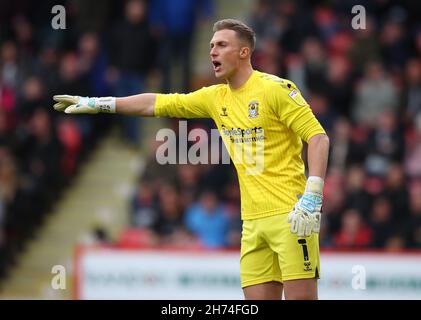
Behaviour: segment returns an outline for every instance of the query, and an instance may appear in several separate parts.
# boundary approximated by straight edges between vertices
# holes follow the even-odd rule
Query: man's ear
[[[242,47],[240,50],[240,58],[247,58],[245,57],[249,56],[250,52],[250,48],[246,47]]]

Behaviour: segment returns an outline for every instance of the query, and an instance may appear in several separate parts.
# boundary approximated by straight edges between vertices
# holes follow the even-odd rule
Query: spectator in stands
[[[107,57],[103,48],[100,47],[98,35],[92,32],[88,32],[81,35],[78,45],[78,57],[81,74],[88,79],[89,85],[89,91],[95,96],[107,96],[111,94],[109,85],[106,74],[108,64]]]
[[[35,40],[32,35],[33,33],[33,27],[28,18],[23,15],[18,15],[13,17],[12,24],[13,30],[16,37],[16,43],[19,48],[20,54],[20,63],[25,64],[30,64],[32,63],[37,44]]]
[[[404,163],[405,161],[405,170],[407,174],[408,174],[410,178],[416,178],[421,177],[421,117],[419,114],[414,120],[414,127],[412,131],[412,137],[407,137],[407,148]]]
[[[174,186],[167,184],[160,187],[159,194],[158,217],[154,226],[154,230],[161,238],[162,244],[183,244],[181,243],[189,242],[190,238],[186,231],[183,221],[183,212],[180,204],[178,192]]]
[[[347,157],[346,163],[348,167],[355,164],[360,165],[364,164],[368,151],[367,143],[368,135],[368,130],[360,125],[352,125],[350,133],[350,139]]]
[[[325,6],[319,6],[321,5],[315,7],[312,11],[315,23],[317,28],[320,32],[321,39],[327,41],[333,37],[338,31],[339,27],[338,20],[333,9],[329,7]]]
[[[390,166],[385,179],[385,183],[384,196],[390,201],[392,214],[392,220],[396,227],[401,226],[406,223],[410,216],[409,199],[409,192],[408,187],[406,182],[408,180],[405,174],[403,166],[399,163],[394,163]]]
[[[104,32],[109,21],[115,19],[115,15],[119,13],[121,2],[116,2],[112,0],[102,0],[101,5],[94,1],[78,0],[72,1],[72,5],[77,13],[77,18],[73,25],[80,35],[83,31],[90,30],[94,30],[100,32]]]
[[[372,231],[365,223],[359,211],[355,209],[349,209],[344,212],[341,223],[341,229],[335,234],[334,239],[334,243],[336,247],[341,248],[356,248],[360,249],[367,248],[370,244],[372,240]]]
[[[345,189],[346,195],[346,200],[345,207],[355,209],[361,213],[364,218],[367,218],[370,210],[372,200],[370,194],[365,190],[366,174],[362,166],[354,165],[349,168],[347,173]]]
[[[372,16],[367,16],[365,28],[358,29],[354,31],[355,37],[352,45],[349,51],[349,55],[351,63],[354,69],[355,76],[359,76],[363,74],[367,67],[367,64],[372,61],[377,61],[381,58],[380,49],[380,45],[378,37],[376,25],[374,20]]]
[[[316,93],[326,93],[327,85],[327,72],[328,66],[327,62],[325,49],[322,44],[321,41],[314,37],[307,37],[302,44],[302,55],[304,59],[305,81],[305,85],[307,89],[311,92]]]
[[[87,96],[89,91],[89,83],[87,78],[82,75],[80,65],[77,54],[74,52],[66,52],[62,57],[60,61],[59,70],[59,79],[53,92],[63,92],[63,90],[68,90],[65,92],[72,92],[74,93],[79,92],[83,95]],[[91,142],[92,132],[92,117],[82,116],[76,118],[79,128],[79,129],[85,142]]]
[[[17,111],[22,120],[28,120],[29,116],[30,118],[35,111],[35,110],[42,107],[49,111],[51,111],[44,107],[48,104],[47,103],[43,85],[40,78],[36,76],[32,76],[27,78],[23,83],[22,94],[19,100],[18,109]]]
[[[19,177],[17,171],[17,167],[9,149],[4,147],[0,147],[0,198],[2,214],[2,226],[5,227],[7,211],[8,207],[13,206],[14,201],[15,203],[17,193],[20,186],[19,183]]]
[[[323,209],[324,219],[323,217],[325,231],[331,234],[335,234],[339,230],[341,222],[341,215],[345,207],[345,197],[346,195],[344,191],[344,178],[342,174],[339,170],[331,169],[328,173],[327,177],[325,180],[324,196],[325,202]]]
[[[306,79],[305,62],[301,54],[293,54],[289,53],[285,58],[285,70],[286,78],[291,79],[296,85],[300,87],[300,90],[304,98],[308,98],[310,94],[306,83]]]
[[[147,75],[154,63],[154,47],[148,25],[147,18],[148,12],[145,0],[130,0],[125,4],[124,20],[118,22],[114,24],[110,32],[109,46],[110,62],[109,75],[113,83],[114,88],[113,95],[120,96],[133,95],[143,92],[145,88],[145,80]],[[140,119],[135,117],[120,117],[124,130],[124,134],[127,140],[134,145],[139,144],[139,123]]]
[[[8,149],[0,145],[0,278],[4,277],[4,272],[6,263],[5,258],[8,242],[8,222],[8,210],[12,201],[14,200],[17,186],[17,182],[16,171],[12,169],[14,169],[13,164],[7,162],[7,156],[9,158]],[[3,168],[9,164],[9,174],[4,174],[5,169]]]
[[[1,56],[0,63],[0,68],[1,72],[0,75],[1,83],[8,88],[12,89],[16,89],[21,71],[23,70],[19,69],[18,60],[18,51],[16,45],[13,41],[7,41],[3,43],[2,42],[0,56]]]
[[[384,69],[380,61],[372,61],[365,67],[365,75],[356,88],[355,102],[353,108],[353,120],[357,123],[369,127],[373,127],[381,113],[388,111],[395,112],[398,106],[398,91],[388,74]]]
[[[16,146],[16,136],[14,131],[14,127],[15,121],[12,122],[5,111],[4,110],[0,108],[0,144],[1,148],[3,146],[11,148],[15,148]]]
[[[162,149],[165,145],[164,144],[169,142],[157,141],[155,137],[153,137],[148,141],[147,145],[149,152],[149,154],[145,160],[146,164],[142,174],[141,180],[152,181],[154,184],[157,191],[161,185],[168,183],[173,184],[177,184],[177,173],[173,166],[160,164],[157,160],[157,155]]]
[[[392,206],[388,198],[380,196],[380,197],[375,198],[369,215],[370,221],[370,226],[373,232],[372,239],[372,246],[376,248],[381,248],[385,247],[387,241],[392,235],[394,230]]]
[[[215,193],[210,190],[204,190],[201,194],[198,202],[193,204],[190,208],[187,209],[185,219],[185,223],[189,231],[196,235],[204,246],[210,248],[220,248],[225,246],[229,243],[227,238],[229,229],[229,224],[228,213],[223,205],[219,202]]]
[[[334,57],[329,60],[327,75],[327,85],[329,89],[326,93],[329,99],[331,105],[333,109],[338,114],[349,119],[350,117],[350,109],[351,103],[354,98],[354,94],[352,80],[352,76],[350,72],[351,65],[347,59],[343,56]]]
[[[40,50],[35,61],[34,60],[33,71],[34,74],[38,79],[42,79],[43,88],[44,96],[49,98],[53,93],[53,91],[57,84],[59,80],[58,69],[59,57],[56,48],[50,45],[47,45],[40,49]]]
[[[61,118],[57,123],[57,133],[59,142],[63,145],[63,150],[60,164],[62,173],[64,177],[69,178],[73,177],[76,171],[77,165],[80,159],[81,151],[83,145],[82,136],[77,123],[74,119],[65,118]]]
[[[329,167],[339,171],[344,174],[347,167],[347,158],[349,153],[350,143],[351,126],[349,122],[346,118],[340,117],[335,121],[331,136],[334,138],[331,141],[331,149],[329,155]]]
[[[38,107],[34,112],[30,120],[28,130],[28,134],[22,149],[20,153],[23,164],[24,171],[28,176],[33,191],[37,193],[41,202],[47,202],[51,201],[55,194],[55,190],[64,182],[61,180],[62,174],[60,164],[63,149],[61,143],[58,141],[54,126],[51,122],[51,118],[48,112],[44,109]]]
[[[12,252],[20,247],[24,238],[28,236],[28,232],[34,227],[34,224],[39,217],[40,209],[43,199],[36,197],[37,193],[44,190],[32,190],[22,184],[22,177],[19,173],[16,160],[8,148],[0,147],[0,198],[5,211],[4,216],[4,236],[3,240],[8,252]]]
[[[368,152],[365,165],[366,171],[371,175],[384,176],[392,162],[398,162],[402,161],[404,154],[404,137],[398,125],[396,116],[394,113],[386,111],[378,115],[378,117],[373,129],[370,131],[367,142]]]
[[[419,28],[414,32],[413,37],[413,47],[415,48],[415,52],[413,52],[414,56],[420,55],[421,53],[421,29]]]
[[[235,169],[232,163],[228,164],[218,165],[211,164],[210,159],[208,164],[202,166],[203,170],[202,169],[200,180],[197,182],[205,188],[213,190],[219,197],[224,197],[225,188],[235,180],[235,176],[232,176],[236,174]],[[222,163],[222,158],[220,160]]]
[[[319,36],[319,30],[316,25],[313,18],[312,13],[308,5],[302,2],[299,4],[293,0],[287,0],[283,1],[272,1],[272,9],[282,22],[282,31],[279,40],[283,51],[290,53],[296,53],[301,50],[301,46],[307,37],[315,37]]]
[[[384,24],[380,33],[381,49],[383,60],[393,73],[397,72],[404,67],[406,61],[409,57],[409,43],[408,34],[404,31],[403,24],[407,14],[402,8],[396,7],[390,11],[388,20]]]
[[[414,119],[417,119],[421,114],[421,62],[417,59],[413,58],[407,62],[405,70],[405,88],[403,93],[404,99],[404,110],[406,113],[405,122],[410,125],[414,123]]]
[[[400,233],[397,233],[388,238],[385,244],[384,250],[388,252],[401,252],[406,249],[405,248],[407,245],[407,243],[405,235]]]
[[[281,59],[282,54],[281,49],[277,43],[277,42],[272,39],[264,39],[260,41],[261,51],[257,53],[255,57],[253,58],[255,66],[264,72],[276,75],[282,74],[283,65],[282,64],[282,57]]]
[[[148,181],[142,181],[138,186],[138,188],[133,198],[132,203],[130,215],[131,224],[133,227],[140,228],[152,229],[156,225],[158,214],[156,207],[156,196],[153,184]]]
[[[179,196],[180,205],[184,212],[195,200],[197,193],[197,189],[201,186],[200,181],[203,167],[197,165],[187,164],[181,164],[177,166],[176,171],[177,175],[176,179],[180,197]]]
[[[261,40],[256,44],[255,53],[254,52],[255,58],[261,54],[265,54],[262,44],[267,40],[276,42],[279,37],[280,37],[282,32],[284,31],[282,23],[282,17],[277,14],[276,10],[273,10],[268,0],[258,0],[254,2],[251,15],[250,14],[249,23],[250,27],[254,30],[256,34],[256,38]]]
[[[324,94],[316,93],[312,94],[308,102],[311,106],[313,112],[320,123],[329,135],[332,132],[336,118],[336,113],[330,108],[327,97]]]
[[[150,3],[150,17],[153,31],[160,45],[159,50],[159,63],[161,68],[162,78],[162,87],[160,92],[167,93],[171,91],[183,92],[185,93],[190,91],[190,80],[192,72],[191,68],[192,58],[191,53],[193,46],[193,41],[197,24],[201,20],[207,20],[213,13],[214,9],[212,0],[180,0],[176,1],[170,0],[152,0]],[[180,66],[181,84],[180,90],[174,90],[171,79],[174,66]]]
[[[407,226],[407,229],[410,230],[410,234],[409,239],[410,243],[410,247],[415,248],[421,248],[421,182],[416,180],[411,187],[410,196],[410,207],[411,217]]]

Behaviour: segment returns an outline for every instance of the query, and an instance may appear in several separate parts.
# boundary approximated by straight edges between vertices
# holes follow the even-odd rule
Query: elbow
[[[314,136],[309,140],[308,144],[310,148],[314,148],[320,152],[325,153],[329,153],[330,147],[330,140],[327,134],[318,134]]]
[[[314,136],[309,140],[309,144],[314,142],[318,144],[322,143],[328,147],[330,146],[330,140],[327,134],[323,133],[324,134],[320,133],[322,134],[317,134]]]
[[[327,146],[328,148],[330,145],[330,140],[328,135],[327,134],[324,134],[323,133],[322,138]]]
[[[330,147],[330,140],[327,134],[323,134],[322,136],[321,134],[321,138],[322,144],[326,145],[325,146],[325,149],[328,154]]]

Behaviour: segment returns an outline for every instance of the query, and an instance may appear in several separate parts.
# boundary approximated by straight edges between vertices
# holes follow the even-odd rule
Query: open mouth
[[[216,72],[220,71],[221,67],[221,63],[218,61],[212,61],[214,69],[215,73]]]

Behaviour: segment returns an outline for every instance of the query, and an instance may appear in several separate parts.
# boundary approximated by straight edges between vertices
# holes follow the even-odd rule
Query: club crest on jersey
[[[259,107],[259,102],[257,100],[253,100],[248,104],[248,108],[249,118],[251,118],[251,119],[255,118],[259,115],[258,111]]]
[[[227,108],[226,107],[222,107],[221,110],[220,116],[228,116],[227,112]]]

